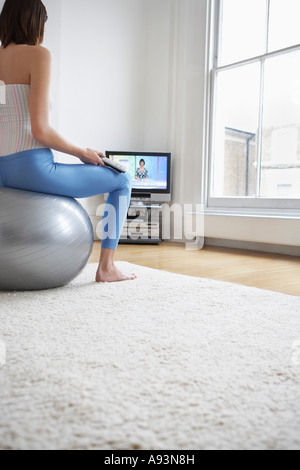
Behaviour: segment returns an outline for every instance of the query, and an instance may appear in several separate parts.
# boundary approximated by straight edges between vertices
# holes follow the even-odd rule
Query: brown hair
[[[41,0],[6,0],[0,15],[0,39],[3,47],[6,48],[11,43],[31,45],[38,45],[43,43],[45,22],[48,20],[46,8]]]

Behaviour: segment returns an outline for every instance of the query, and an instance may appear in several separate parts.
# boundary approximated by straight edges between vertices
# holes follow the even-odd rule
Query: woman
[[[100,194],[110,193],[107,203],[115,207],[116,215],[115,226],[103,227],[103,234],[100,260],[96,275],[96,282],[110,282],[136,279],[134,275],[126,276],[118,270],[114,262],[114,257],[122,228],[126,218],[128,207],[119,202],[126,197],[129,205],[131,190],[130,175],[119,173],[105,166],[102,160],[103,153],[87,148],[80,148],[67,141],[50,126],[48,118],[49,108],[51,57],[49,51],[42,46],[47,15],[46,8],[40,0],[6,0],[0,15],[0,83],[1,87],[0,120],[0,186],[77,198],[84,198]],[[61,164],[55,163],[51,149],[79,158],[84,165]]]
[[[136,180],[143,181],[141,180],[146,180],[149,178],[149,174],[147,169],[145,167],[145,160],[143,159],[141,159],[139,163],[140,167],[136,170]]]

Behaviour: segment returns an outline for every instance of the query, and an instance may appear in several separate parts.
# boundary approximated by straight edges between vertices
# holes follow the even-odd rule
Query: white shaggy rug
[[[70,286],[50,291],[27,293],[0,293],[0,339],[6,348],[6,364],[0,366],[0,449],[94,449],[117,450],[146,449],[150,450],[243,449],[300,449],[300,298],[221,282],[173,274],[119,262],[121,269],[138,274],[138,280],[117,284],[97,284],[93,282],[96,265],[90,265]]]

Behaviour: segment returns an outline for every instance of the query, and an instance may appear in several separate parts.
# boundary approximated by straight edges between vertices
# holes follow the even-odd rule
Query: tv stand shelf
[[[161,215],[162,205],[157,203],[152,204],[147,201],[131,201],[131,203],[120,239],[120,244],[161,244]]]

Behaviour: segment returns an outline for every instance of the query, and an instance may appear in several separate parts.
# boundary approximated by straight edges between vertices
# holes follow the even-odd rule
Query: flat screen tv
[[[132,200],[149,200],[155,202],[166,202],[171,200],[171,153],[144,152],[114,151],[106,151],[106,156],[112,160],[124,166],[130,174],[132,183]]]

